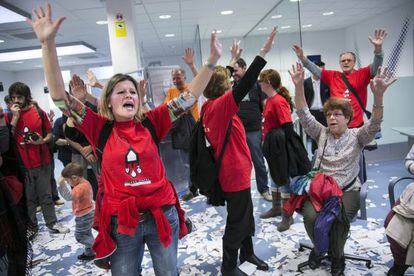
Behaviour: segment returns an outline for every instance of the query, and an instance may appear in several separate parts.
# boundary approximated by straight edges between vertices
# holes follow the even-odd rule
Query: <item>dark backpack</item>
[[[173,128],[172,126],[171,131],[172,147],[175,149],[181,149],[187,152],[189,151],[192,132],[193,129],[195,125],[195,121],[191,113],[186,113],[179,117],[174,123]]]
[[[208,203],[215,206],[224,205],[224,200],[219,181],[218,180],[218,173],[224,152],[232,127],[232,121],[231,119],[225,136],[224,143],[217,162],[215,160],[213,151],[207,139],[205,134],[201,116],[199,121],[195,124],[190,143],[190,151],[189,155],[190,163],[190,177],[192,184],[199,189],[200,193],[208,198]]]

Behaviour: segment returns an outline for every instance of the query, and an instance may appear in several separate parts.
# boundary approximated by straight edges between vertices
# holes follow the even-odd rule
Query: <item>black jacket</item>
[[[263,143],[263,153],[268,163],[271,176],[276,185],[281,186],[289,183],[289,178],[292,177],[305,174],[311,170],[311,162],[309,161],[307,152],[298,134],[293,129],[293,125],[290,123],[282,125],[282,128],[275,128],[268,132]]]
[[[304,88],[306,101],[309,108],[310,108],[314,99],[315,92],[314,91],[313,87],[312,78],[310,77],[304,81]],[[321,80],[320,85],[320,94],[322,103],[323,105],[330,96],[330,93],[328,85],[327,87]]]

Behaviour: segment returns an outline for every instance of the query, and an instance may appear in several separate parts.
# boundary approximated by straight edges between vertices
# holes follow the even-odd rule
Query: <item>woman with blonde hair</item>
[[[213,72],[214,67],[221,54],[221,46],[214,32],[211,37],[210,55],[206,65],[200,71],[190,84],[189,89],[178,97],[144,114],[142,110],[143,101],[138,94],[140,85],[131,77],[124,74],[117,74],[109,80],[102,94],[99,106],[99,116],[77,99],[84,99],[85,95],[72,90],[74,97],[65,93],[63,80],[57,58],[55,37],[59,27],[65,18],[60,16],[54,23],[51,18],[51,8],[48,3],[46,12],[41,8],[33,11],[32,20],[28,19],[41,43],[45,73],[51,97],[64,114],[73,118],[77,127],[87,138],[96,154],[100,133],[106,123],[110,123],[112,127],[102,154],[101,177],[104,193],[99,219],[99,232],[93,247],[100,264],[110,267],[113,275],[136,275],[140,273],[145,244],[151,254],[155,275],[177,275],[177,248],[178,238],[186,235],[187,231],[184,221],[184,213],[180,206],[174,186],[166,177],[164,167],[158,153],[156,144],[151,134],[159,141],[167,134],[174,120],[191,107],[204,90]],[[153,132],[144,126],[151,125]]]

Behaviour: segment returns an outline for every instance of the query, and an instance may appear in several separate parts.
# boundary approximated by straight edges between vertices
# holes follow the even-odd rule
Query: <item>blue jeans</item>
[[[291,193],[290,184],[290,182],[287,183],[281,186],[276,185],[274,181],[271,179],[270,178],[271,186],[271,190],[275,191],[277,190],[283,194],[287,194],[286,195]]]
[[[91,227],[92,229],[94,215],[94,211],[92,209],[92,211],[85,215],[80,217],[75,217],[75,237],[78,242],[84,245],[85,249],[85,250],[84,254],[88,256],[94,255],[94,253],[92,249],[92,246],[94,242],[94,236],[93,238]]]
[[[179,221],[177,211],[174,205],[163,212],[170,223],[172,230],[172,242],[166,249],[159,239],[156,224],[153,217],[149,216],[146,220],[139,222],[134,236],[131,236],[117,233],[117,218],[113,216],[111,221],[112,227],[112,237],[116,240],[117,249],[110,257],[112,275],[139,275],[142,271],[141,267],[144,251],[145,244],[147,244],[153,264],[155,275],[169,276],[178,275],[177,264],[177,256]]]
[[[255,131],[246,132],[247,144],[249,148],[251,156],[255,171],[257,188],[258,192],[262,194],[263,193],[268,190],[268,177],[261,146],[262,142],[262,134],[261,130]]]

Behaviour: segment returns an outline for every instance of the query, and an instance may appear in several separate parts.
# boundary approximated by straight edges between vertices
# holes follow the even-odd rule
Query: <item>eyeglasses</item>
[[[355,61],[352,59],[344,59],[339,62],[343,63],[348,62],[348,63],[353,62]]]
[[[335,118],[337,118],[341,116],[345,116],[344,115],[343,113],[335,112],[331,113],[329,111],[326,115],[327,118],[330,118],[332,116]]]

